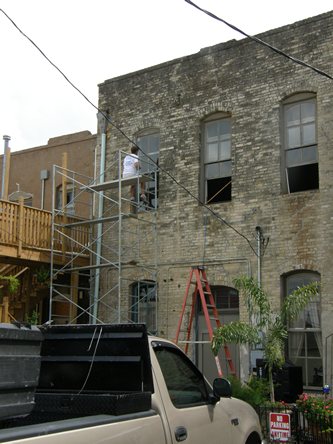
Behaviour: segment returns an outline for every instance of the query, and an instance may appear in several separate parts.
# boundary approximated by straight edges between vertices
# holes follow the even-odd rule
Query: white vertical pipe
[[[96,263],[95,282],[93,299],[93,314],[92,323],[95,325],[98,314],[99,284],[100,286],[100,270],[102,243],[102,230],[103,226],[102,223],[98,223],[97,228],[96,253]],[[100,168],[99,175],[99,183],[103,183],[105,179],[105,168],[106,146],[106,121],[104,117],[104,121],[101,126],[102,127],[101,142]],[[98,198],[98,209],[97,218],[101,219],[103,215],[104,207],[103,209],[104,192],[100,190]]]
[[[261,249],[262,233],[261,228],[260,226],[256,226],[257,236],[257,278],[259,289],[261,286]]]

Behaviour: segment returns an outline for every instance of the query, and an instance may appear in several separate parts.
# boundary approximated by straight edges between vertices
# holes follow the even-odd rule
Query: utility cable
[[[189,4],[216,20],[220,21],[232,29],[240,33],[246,37],[264,46],[296,63],[312,70],[321,75],[333,80],[333,77],[327,73],[301,60],[294,57],[258,38],[250,35],[233,25],[229,23],[223,19],[208,11],[200,7],[194,3],[190,0],[184,0]]]
[[[137,147],[139,151],[143,153],[157,168],[160,171],[166,174],[177,186],[181,188],[191,197],[210,212],[216,218],[225,225],[231,229],[237,234],[243,238],[248,244],[255,255],[257,255],[256,251],[252,246],[251,241],[243,234],[232,225],[225,220],[203,202],[188,189],[177,180],[173,175],[163,168],[161,167],[149,156],[120,128],[114,123],[107,114],[101,110],[91,101],[87,97],[74,83],[70,81],[68,77],[54,64],[38,46],[32,39],[27,36],[5,12],[2,8],[0,10],[8,19],[19,32],[31,43],[50,64],[54,67],[75,90],[92,106],[105,118],[107,122],[123,135],[123,137],[129,141],[133,145]]]
[[[83,94],[77,86],[71,81],[69,79],[46,55],[31,38],[24,33],[18,26],[8,15],[3,9],[0,9],[0,12],[2,12],[17,30],[34,46],[51,65],[57,70],[74,89],[91,105],[98,111],[100,112],[99,108],[92,102],[89,100],[87,96]]]

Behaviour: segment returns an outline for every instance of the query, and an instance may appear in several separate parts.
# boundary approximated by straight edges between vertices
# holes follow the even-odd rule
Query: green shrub
[[[265,404],[269,401],[269,382],[265,379],[260,379],[256,377],[250,377],[249,381],[245,382],[240,381],[237,377],[234,377],[229,378],[232,387],[232,391],[233,397],[243,400],[248,403],[254,407]]]

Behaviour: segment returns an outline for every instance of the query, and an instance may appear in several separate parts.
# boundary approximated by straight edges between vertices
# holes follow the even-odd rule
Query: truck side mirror
[[[232,390],[230,382],[227,379],[223,378],[216,378],[213,382],[213,391],[215,396],[220,397],[225,397],[230,398],[232,395]]]

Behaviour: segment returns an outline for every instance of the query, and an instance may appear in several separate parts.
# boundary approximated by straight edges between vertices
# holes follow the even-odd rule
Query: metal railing
[[[23,248],[40,249],[51,250],[51,237],[52,213],[44,210],[25,206],[21,203],[16,203],[0,200],[0,244],[4,245],[17,247],[19,256]],[[71,230],[71,236],[74,241],[69,247],[72,251],[79,251],[82,245],[88,244],[89,238],[89,229],[81,225]],[[77,218],[64,215],[58,215],[57,220],[61,220],[66,217],[66,223],[71,224],[76,222]],[[55,239],[55,248],[61,249],[62,245],[60,239]]]
[[[263,435],[267,442],[272,443],[281,442],[278,440],[272,440],[270,436],[270,423],[269,414],[270,412],[281,413],[288,413],[290,416],[290,425],[291,435],[288,441],[282,441],[285,442],[299,444],[333,444],[333,417],[332,415],[308,413],[300,410],[297,405],[286,405],[280,407],[260,406],[256,408],[260,421]]]

